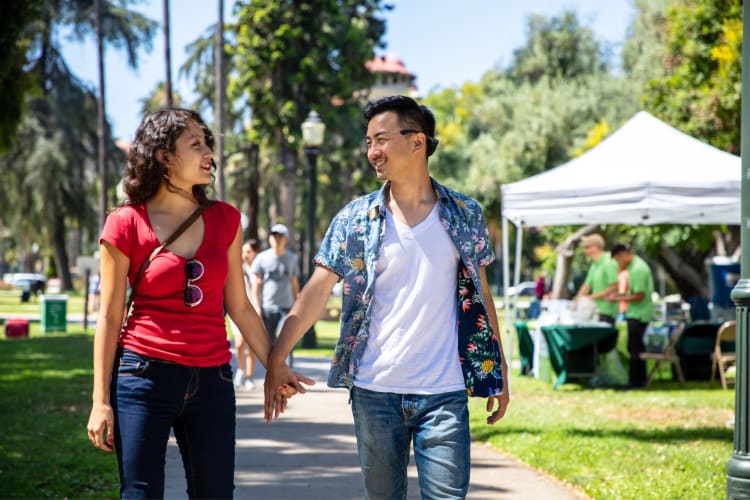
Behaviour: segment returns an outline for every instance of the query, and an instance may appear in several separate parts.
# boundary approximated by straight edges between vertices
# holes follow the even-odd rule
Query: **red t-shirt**
[[[204,239],[193,257],[204,265],[204,275],[191,283],[203,290],[203,301],[195,307],[187,307],[182,299],[187,282],[184,269],[187,259],[164,249],[153,258],[143,274],[134,299],[132,313],[120,335],[119,342],[121,346],[146,356],[190,366],[212,366],[228,363],[231,359],[224,318],[223,293],[228,267],[227,251],[236,234],[240,221],[240,214],[232,205],[217,201],[202,214],[205,226]],[[128,277],[131,286],[143,262],[160,243],[152,229],[145,204],[117,208],[107,218],[100,240],[109,242],[131,259]]]

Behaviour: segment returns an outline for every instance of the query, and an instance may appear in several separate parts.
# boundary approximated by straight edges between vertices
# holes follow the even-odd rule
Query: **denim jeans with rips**
[[[433,395],[400,394],[377,392],[355,387],[352,390],[352,409],[360,461],[367,499],[405,499],[407,491],[407,468],[412,439],[422,499],[465,499],[469,487],[470,465],[470,441],[468,411],[468,398],[465,390]]]
[[[231,366],[193,367],[148,358],[132,351],[119,349],[114,368],[111,386],[111,402],[115,416],[115,449],[117,454],[121,485],[121,498],[163,498],[166,448],[171,428],[174,430],[184,465],[188,498],[232,498],[234,486],[234,464],[236,407]]]

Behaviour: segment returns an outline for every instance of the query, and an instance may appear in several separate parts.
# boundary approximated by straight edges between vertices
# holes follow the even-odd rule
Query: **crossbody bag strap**
[[[148,266],[151,260],[164,248],[173,242],[202,215],[202,214],[213,202],[206,204],[202,204],[162,243],[154,249],[144,261],[141,266],[135,278],[127,304],[123,321],[124,326],[130,311],[135,295],[138,286],[145,270]]]

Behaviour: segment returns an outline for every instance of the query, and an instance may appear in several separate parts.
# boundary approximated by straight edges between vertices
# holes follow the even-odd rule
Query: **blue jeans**
[[[129,350],[118,350],[111,385],[111,402],[115,416],[115,445],[118,461],[121,485],[120,494],[122,498],[163,498],[165,457],[170,430],[173,429],[181,452],[187,483],[187,493],[190,498],[232,498],[234,486],[234,459],[236,406],[230,364],[204,368],[193,367],[147,358]]]
[[[267,333],[272,343],[276,341],[278,331],[280,330],[288,314],[289,310],[288,308],[283,308],[281,309],[268,310],[264,309],[262,311],[262,320]]]
[[[376,392],[354,387],[352,391],[352,408],[359,455],[367,499],[405,499],[407,491],[407,468],[412,438],[422,498],[443,499],[465,498],[469,486],[470,464],[470,441],[468,413],[468,399],[465,390],[433,395],[396,394]]]

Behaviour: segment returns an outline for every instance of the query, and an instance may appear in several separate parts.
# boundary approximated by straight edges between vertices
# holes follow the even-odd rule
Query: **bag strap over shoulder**
[[[173,242],[198,219],[207,208],[211,206],[212,202],[200,205],[165,241],[155,248],[143,262],[135,278],[126,307],[123,323],[124,326],[130,311],[135,295],[138,286],[145,270],[148,266],[151,260],[164,248]]]

